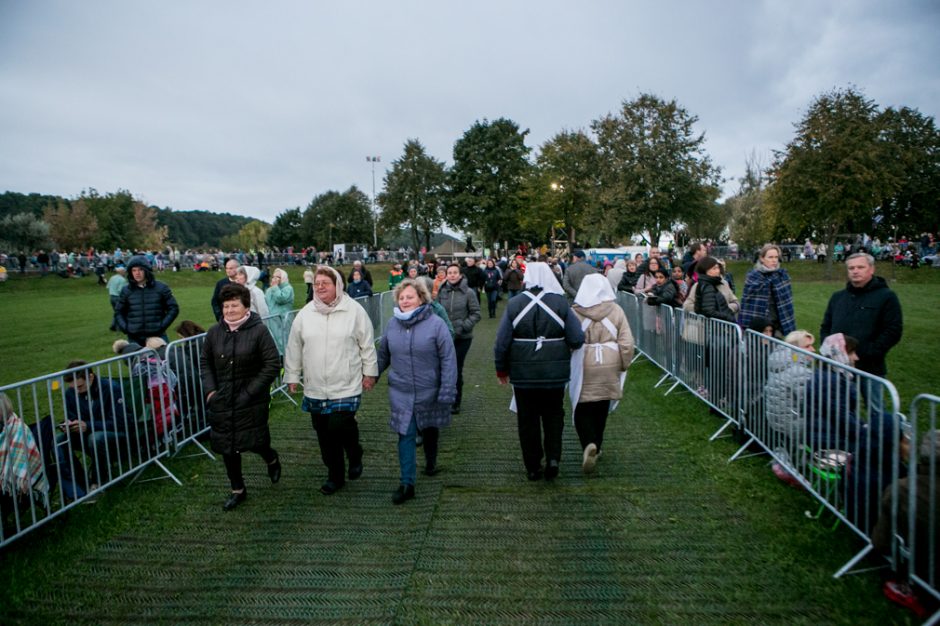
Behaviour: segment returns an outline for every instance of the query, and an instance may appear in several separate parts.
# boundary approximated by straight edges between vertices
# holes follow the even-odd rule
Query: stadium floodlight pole
[[[371,210],[373,219],[373,250],[377,250],[377,219],[375,199],[375,163],[381,161],[380,156],[367,156],[366,160],[371,163],[372,175],[372,206]]]

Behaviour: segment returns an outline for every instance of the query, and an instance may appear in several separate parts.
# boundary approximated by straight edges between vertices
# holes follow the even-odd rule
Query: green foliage
[[[303,213],[300,230],[304,245],[313,245],[320,250],[331,250],[334,243],[345,243],[350,244],[372,242],[372,218],[370,209],[371,205],[369,197],[352,185],[346,192],[329,191],[314,198]]]
[[[50,247],[52,243],[49,226],[32,213],[19,213],[4,217],[0,222],[0,249],[12,251],[22,251],[28,254],[38,249]]]
[[[43,214],[43,218],[50,228],[50,234],[57,247],[64,250],[84,250],[97,243],[99,237],[97,221],[85,202],[80,199],[73,202],[68,202],[60,199],[53,205],[48,205]]]
[[[766,200],[766,180],[763,170],[753,153],[747,160],[745,173],[740,182],[740,187],[736,194],[727,200],[725,204],[730,215],[730,238],[744,249],[752,248],[772,240],[776,222],[776,215]]]
[[[712,205],[717,198],[720,181],[719,171],[704,152],[704,134],[696,134],[693,127],[699,118],[690,114],[674,100],[667,102],[654,95],[643,94],[633,101],[624,101],[619,115],[607,115],[592,122],[592,129],[596,135],[600,156],[601,202],[604,209],[610,212],[616,234],[622,236],[645,231],[655,243],[663,230],[672,230],[676,224]]]
[[[831,251],[837,232],[866,232],[871,229],[874,211],[889,190],[890,184],[882,131],[883,127],[875,103],[852,88],[824,93],[813,101],[802,121],[796,125],[797,134],[784,151],[777,152],[770,173],[769,200],[779,215],[788,235],[795,238],[815,234],[823,239]]]
[[[440,229],[443,221],[442,210],[446,180],[446,171],[443,163],[426,154],[424,146],[417,139],[410,139],[405,144],[402,157],[392,163],[391,171],[384,178],[384,190],[376,200],[382,208],[380,224],[384,229],[396,228],[401,225],[408,228],[411,234],[411,245],[415,251],[423,245],[430,249],[433,231]]]
[[[300,232],[302,224],[302,215],[299,207],[295,207],[284,211],[277,216],[271,229],[268,235],[268,245],[274,248],[285,249],[292,246],[296,251],[304,247],[304,242]]]
[[[175,211],[171,209],[155,208],[157,224],[167,227],[167,237],[170,242],[182,248],[220,248],[223,237],[237,233],[244,226],[253,219],[249,217],[239,216],[228,213],[219,213],[199,210],[193,211]]]
[[[881,115],[883,130],[882,138],[887,154],[882,163],[889,172],[889,191],[882,200],[878,213],[880,220],[876,232],[889,235],[906,234],[913,236],[921,232],[936,232],[940,226],[940,131],[936,128],[934,118],[925,116],[915,109],[904,107],[897,109],[888,107]]]
[[[41,218],[46,207],[50,205],[54,205],[63,200],[60,196],[46,195],[35,193],[25,194],[9,191],[0,194],[0,218],[22,213],[28,213]]]
[[[228,250],[237,249],[245,251],[254,251],[262,249],[266,246],[269,234],[272,227],[267,223],[257,220],[253,220],[241,228],[237,234],[225,237],[222,241],[222,248]]]
[[[520,231],[518,216],[524,205],[523,186],[530,167],[527,157],[530,149],[523,143],[528,130],[521,131],[514,121],[504,118],[474,123],[454,145],[453,158],[454,162],[448,177],[449,193],[444,206],[444,218],[449,225],[458,230],[479,232],[487,242],[516,239]]]
[[[599,225],[598,217],[602,214],[597,205],[598,183],[598,156],[596,146],[583,131],[564,131],[557,134],[542,145],[536,158],[536,163],[526,181],[525,191],[526,207],[519,215],[519,224],[537,235],[536,240],[547,239],[553,228],[557,229],[556,237],[573,243],[584,225],[590,223],[592,227],[591,232],[598,236],[605,231]]]

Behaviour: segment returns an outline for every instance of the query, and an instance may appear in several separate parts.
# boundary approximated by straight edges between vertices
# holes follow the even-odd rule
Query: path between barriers
[[[873,574],[833,580],[830,574],[858,547],[847,533],[831,534],[801,515],[810,499],[771,480],[764,461],[753,459],[727,466],[733,443],[706,441],[718,422],[688,395],[663,397],[651,388],[659,374],[650,364],[638,364],[629,376],[626,399],[612,416],[597,474],[586,479],[580,472],[580,455],[568,407],[561,477],[552,483],[526,481],[512,414],[508,410],[510,388],[497,386],[491,359],[496,320],[484,320],[478,327],[467,364],[464,410],[441,436],[441,474],[431,479],[419,474],[416,499],[394,508],[389,499],[397,484],[396,437],[387,429],[387,389],[383,380],[366,398],[360,416],[365,454],[365,475],[331,498],[317,493],[324,474],[308,417],[287,403],[277,403],[272,422],[273,443],[281,455],[285,473],[279,485],[270,486],[260,459],[245,459],[249,499],[234,513],[219,510],[228,487],[221,461],[184,461],[183,487],[154,483],[117,488],[108,498],[143,489],[160,490],[160,510],[151,518],[115,530],[107,541],[89,540],[79,555],[64,555],[60,574],[3,602],[4,623],[308,623],[315,621],[388,624],[437,623],[852,623],[907,619],[885,605]],[[56,541],[53,530],[24,541]],[[67,533],[68,518],[56,523]]]

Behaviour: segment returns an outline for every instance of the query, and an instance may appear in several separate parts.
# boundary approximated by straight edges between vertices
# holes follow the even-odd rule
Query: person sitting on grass
[[[125,439],[128,429],[128,418],[125,409],[122,386],[120,382],[107,378],[100,378],[90,369],[76,369],[88,364],[85,360],[73,360],[65,368],[70,371],[63,377],[67,387],[64,395],[66,419],[59,427],[61,432],[57,437],[57,461],[61,471],[63,491],[67,499],[79,499],[111,479],[109,461],[116,459],[120,442]],[[86,482],[85,469],[79,457],[83,453],[95,461],[91,469],[90,486]]]

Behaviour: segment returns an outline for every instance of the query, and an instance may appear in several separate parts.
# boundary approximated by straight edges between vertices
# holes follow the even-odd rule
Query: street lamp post
[[[373,220],[373,250],[377,250],[377,218],[375,200],[375,163],[380,162],[380,156],[367,156],[366,159],[371,164],[372,176],[372,205],[371,209]]]

